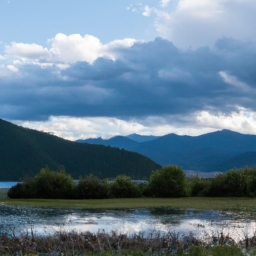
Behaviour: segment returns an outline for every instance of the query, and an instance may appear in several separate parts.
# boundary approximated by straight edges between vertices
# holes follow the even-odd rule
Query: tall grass
[[[250,255],[255,255],[256,251],[255,243],[256,237],[251,238],[247,241],[243,240],[236,244],[230,237],[225,236],[221,233],[216,236],[208,237],[205,239],[200,240],[193,236],[193,234],[187,235],[180,235],[177,233],[170,232],[163,234],[157,231],[153,231],[147,235],[142,233],[131,235],[121,234],[114,232],[107,234],[102,230],[95,234],[88,232],[78,233],[61,230],[52,235],[38,236],[31,229],[26,232],[16,234],[14,231],[5,232],[0,235],[0,255],[128,255],[167,255],[180,256],[184,255],[199,256],[231,256]]]

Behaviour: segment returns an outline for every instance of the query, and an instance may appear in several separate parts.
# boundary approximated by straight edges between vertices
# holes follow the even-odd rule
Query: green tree
[[[127,176],[123,175],[119,175],[119,177],[118,175],[112,184],[111,183],[110,189],[111,195],[115,198],[133,198],[140,197],[141,195],[141,191],[138,185],[131,181],[131,178]]]
[[[181,168],[177,166],[166,166],[154,172],[153,173],[150,177],[149,185],[148,186],[149,192],[151,196],[160,197],[179,197],[184,196],[187,194],[186,189],[187,191],[186,182],[186,178],[185,174]]]
[[[59,172],[56,172],[51,170],[47,167],[41,169],[39,174],[34,177],[33,184],[33,189],[35,193],[37,198],[73,198],[73,193],[75,185],[75,184],[71,176],[66,174],[64,168],[62,167]]]
[[[208,192],[210,185],[210,181],[209,179],[205,179],[198,177],[200,176],[196,176],[189,179],[189,183],[190,193],[188,193],[192,196],[206,196]]]
[[[109,184],[107,184],[107,182],[101,180],[97,177],[91,174],[90,175],[85,177],[85,178],[80,180],[76,188],[77,193],[76,193],[78,198],[83,199],[99,199],[108,198],[109,196]]]

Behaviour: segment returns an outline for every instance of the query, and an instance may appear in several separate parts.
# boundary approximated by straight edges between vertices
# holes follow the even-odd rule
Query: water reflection
[[[116,231],[119,233],[125,233],[132,234],[142,232],[148,234],[154,230],[158,232],[167,232],[171,231],[182,234],[186,234],[192,232],[198,236],[210,235],[222,232],[232,237],[236,240],[242,239],[247,235],[252,236],[256,229],[255,221],[247,214],[240,212],[204,211],[192,210],[194,209],[181,210],[161,207],[148,209],[118,210],[96,210],[44,208],[13,206],[2,205],[0,207],[0,232],[11,230],[16,230],[16,232],[24,231],[31,228],[38,234],[42,235],[47,234],[51,234],[57,231],[70,231],[74,230],[78,232],[85,231],[96,233],[100,230],[107,232]]]

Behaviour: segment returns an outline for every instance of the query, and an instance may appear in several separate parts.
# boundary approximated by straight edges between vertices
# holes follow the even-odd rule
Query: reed
[[[96,234],[88,232],[76,233],[78,232],[68,232],[64,229],[59,231],[52,235],[39,236],[35,234],[32,228],[22,233],[16,233],[13,231],[5,232],[0,235],[0,255],[128,255],[161,255],[180,256],[184,255],[199,256],[229,256],[242,256],[245,252],[248,255],[255,255],[256,249],[255,245],[256,237],[251,237],[248,241],[242,240],[237,243],[228,236],[225,236],[221,233],[201,240],[197,238],[192,234],[186,235],[182,235],[170,231],[164,234],[161,233],[156,230],[147,235],[143,233],[130,235],[126,234],[120,234],[113,231],[108,234],[101,230]]]

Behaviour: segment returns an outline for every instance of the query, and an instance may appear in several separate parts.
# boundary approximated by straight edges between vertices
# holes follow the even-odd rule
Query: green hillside
[[[161,167],[149,159],[139,154],[120,149],[97,145],[84,144],[70,141],[45,133],[21,127],[0,119],[0,180],[18,180],[28,176],[33,176],[39,172],[40,168],[46,165],[53,169],[57,169],[60,165],[64,165],[67,173],[71,174],[74,179],[84,175],[92,173],[100,177],[114,177],[119,174],[125,174],[135,178],[149,177],[153,170]]]

